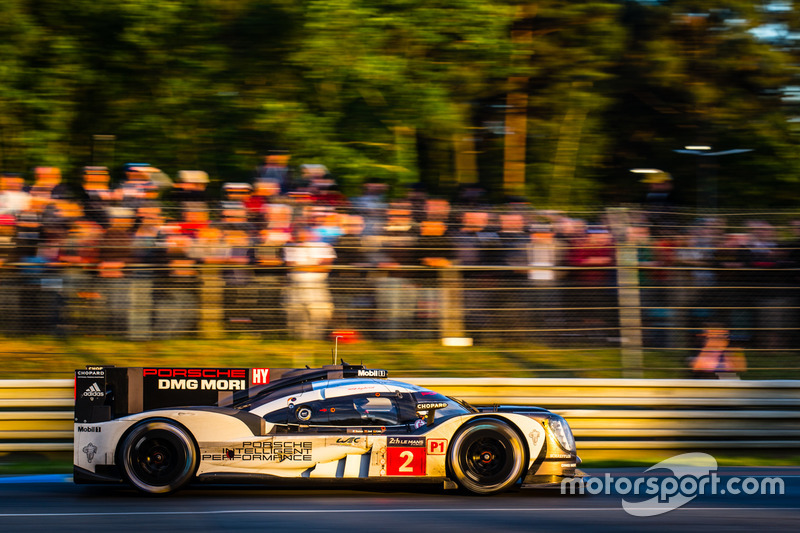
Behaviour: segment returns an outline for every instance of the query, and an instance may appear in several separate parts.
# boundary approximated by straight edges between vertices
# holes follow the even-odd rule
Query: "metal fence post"
[[[438,270],[442,299],[442,308],[440,326],[440,333],[442,338],[464,337],[463,314],[462,278],[460,270],[453,268],[443,268]]]
[[[621,208],[612,210],[611,217],[614,234],[617,242],[616,247],[617,278],[621,352],[622,376],[626,378],[643,378],[642,328],[637,246],[627,240],[628,224],[627,209]]]
[[[221,277],[219,268],[206,265],[200,271],[202,282],[200,292],[200,332],[202,337],[206,339],[218,339],[222,337],[224,332],[223,324],[224,322],[224,282]]]

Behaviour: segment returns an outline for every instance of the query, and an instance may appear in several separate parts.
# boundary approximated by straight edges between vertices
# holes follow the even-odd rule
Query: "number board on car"
[[[390,476],[424,476],[426,471],[426,442],[424,437],[388,437],[387,441],[386,468],[386,474]]]

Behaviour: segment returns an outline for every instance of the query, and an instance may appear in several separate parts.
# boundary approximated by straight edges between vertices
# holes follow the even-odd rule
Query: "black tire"
[[[120,446],[120,464],[127,481],[140,491],[150,494],[166,494],[176,491],[188,483],[194,476],[198,465],[198,461],[195,444],[189,432],[181,426],[171,421],[163,419],[152,419],[137,424],[126,436]]]
[[[482,495],[498,493],[511,488],[523,475],[525,467],[525,449],[516,431],[507,423],[494,419],[480,419],[469,423],[460,429],[453,439],[448,454],[448,463],[453,476],[460,487],[473,493]]]

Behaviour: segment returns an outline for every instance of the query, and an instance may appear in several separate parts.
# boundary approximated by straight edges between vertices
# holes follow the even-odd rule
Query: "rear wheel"
[[[177,490],[187,484],[194,476],[198,463],[194,442],[186,429],[172,421],[155,419],[138,423],[124,439],[120,447],[120,464],[127,480],[140,491],[151,494],[166,494]]]
[[[499,420],[485,419],[487,420],[477,420],[460,429],[452,441],[448,458],[451,471],[459,485],[466,490],[478,494],[490,494],[504,491],[514,485],[520,478],[524,471],[525,452],[521,441],[515,430],[506,423]]]

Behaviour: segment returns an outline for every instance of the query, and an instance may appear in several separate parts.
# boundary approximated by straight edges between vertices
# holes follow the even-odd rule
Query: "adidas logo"
[[[92,397],[90,398],[99,397],[104,397],[104,392],[100,388],[96,381],[82,394],[82,397]]]

